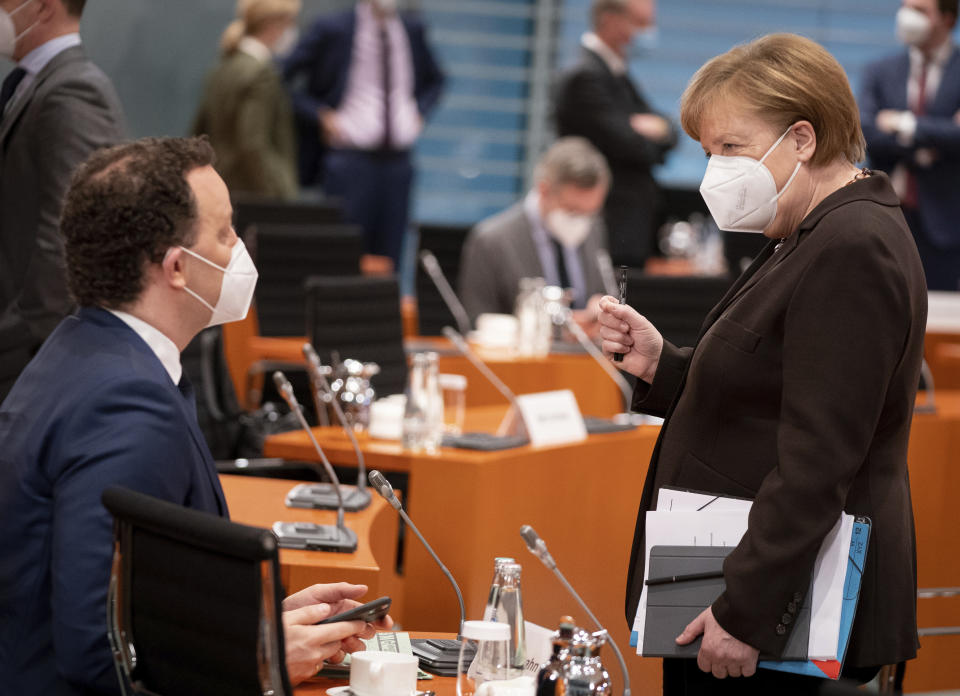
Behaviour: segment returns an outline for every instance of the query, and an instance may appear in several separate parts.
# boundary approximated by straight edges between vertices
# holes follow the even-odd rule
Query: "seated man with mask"
[[[547,283],[571,290],[575,318],[587,329],[596,321],[598,301],[605,289],[597,256],[599,251],[606,249],[606,235],[599,215],[609,189],[610,173],[604,157],[584,138],[568,137],[559,140],[545,153],[537,165],[534,187],[522,202],[478,224],[468,235],[462,253],[459,288],[462,301],[472,321],[484,313],[513,313],[521,277],[543,277]]]
[[[193,389],[181,368],[180,352],[202,328],[244,318],[258,277],[253,263],[231,226],[232,211],[226,186],[213,167],[213,150],[205,139],[146,139],[97,152],[73,175],[59,226],[65,241],[68,283],[80,310],[62,321],[23,372],[0,408],[0,639],[0,681],[6,694],[117,694],[121,692],[107,639],[106,603],[113,548],[112,519],[99,500],[105,487],[120,485],[194,509],[226,517],[228,512],[213,460],[197,424]],[[314,674],[325,659],[341,660],[344,652],[363,648],[357,637],[372,637],[373,628],[361,622],[315,623],[354,604],[367,588],[343,583],[312,586],[283,600],[287,670],[294,684]]]

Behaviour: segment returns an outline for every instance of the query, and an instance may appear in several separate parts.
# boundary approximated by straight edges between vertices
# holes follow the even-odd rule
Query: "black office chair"
[[[255,196],[237,195],[233,200],[235,231],[244,239],[250,227],[265,225],[295,225],[318,226],[343,222],[340,202],[335,199],[326,199],[318,201],[286,201]]]
[[[729,276],[654,276],[631,271],[628,275],[627,302],[634,308],[648,318],[666,339],[679,346],[693,346],[698,336],[701,326],[707,314],[721,299],[734,280]]]
[[[359,277],[314,276],[306,280],[307,308],[307,334],[324,364],[330,364],[335,351],[341,359],[353,359],[365,362],[376,362],[382,370],[371,380],[378,397],[403,392],[406,386],[407,364],[403,346],[402,322],[398,284],[395,277]]]
[[[258,269],[259,275],[255,297],[260,336],[302,336],[305,324],[305,307],[304,280],[311,275],[356,275],[360,273],[360,259],[363,244],[361,228],[351,225],[331,225],[313,226],[272,224],[257,226],[249,229],[247,245]]]
[[[152,696],[292,696],[292,691],[285,665],[285,650],[281,616],[282,593],[276,537],[268,530],[248,527],[119,487],[110,487],[102,495],[103,504],[115,517],[115,549],[108,604],[108,628],[117,670],[124,691]]]
[[[423,225],[419,229],[419,250],[429,250],[434,254],[443,273],[452,287],[457,293],[462,248],[470,228],[461,226],[445,226]],[[456,321],[444,302],[437,288],[418,261],[415,282],[419,322],[419,334],[425,336],[439,336],[444,326],[458,327]]]

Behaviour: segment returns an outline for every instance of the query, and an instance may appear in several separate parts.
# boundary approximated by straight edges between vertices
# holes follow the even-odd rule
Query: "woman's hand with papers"
[[[717,678],[751,676],[756,672],[759,651],[751,646],[736,639],[721,627],[714,617],[712,610],[709,606],[695,619],[684,630],[676,639],[677,644],[686,646],[702,634],[703,637],[697,658],[698,667],[705,672],[710,672]]]
[[[367,592],[367,586],[346,583],[316,584],[287,597],[283,602],[283,617],[288,674],[292,683],[296,684],[316,674],[325,662],[339,663],[347,652],[354,652],[365,648],[360,638],[372,638],[378,630],[388,630],[394,623],[389,615],[372,624],[361,621],[342,621],[321,625],[314,625],[320,621],[348,610],[360,604],[357,600]]]
[[[603,340],[602,349],[608,357],[614,353],[623,353],[623,361],[616,366],[630,373],[649,384],[655,375],[663,345],[663,337],[652,323],[628,305],[621,305],[614,297],[604,296],[599,303],[598,321],[601,325],[600,336]]]

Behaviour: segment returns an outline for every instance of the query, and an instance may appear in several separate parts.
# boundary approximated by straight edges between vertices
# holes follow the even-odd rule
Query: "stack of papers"
[[[761,661],[759,666],[836,678],[845,653],[859,589],[859,574],[863,566],[862,557],[866,550],[865,539],[869,531],[869,520],[857,520],[851,515],[843,513],[823,542],[815,564],[811,591],[805,601],[810,603],[810,628],[805,660],[777,661]],[[656,510],[647,512],[644,584],[634,623],[631,644],[636,645],[638,654],[643,655],[648,593],[646,582],[648,578],[650,551],[655,546],[686,546],[735,547],[747,529],[748,515],[753,502],[749,500],[666,488],[659,490]],[[857,563],[851,554],[859,541],[865,541],[859,548],[860,557]]]

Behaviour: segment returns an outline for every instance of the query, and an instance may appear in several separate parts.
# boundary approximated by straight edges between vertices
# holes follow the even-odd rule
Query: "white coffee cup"
[[[357,696],[411,696],[417,689],[418,659],[413,655],[379,651],[361,651],[351,654],[350,681],[350,691]]]

